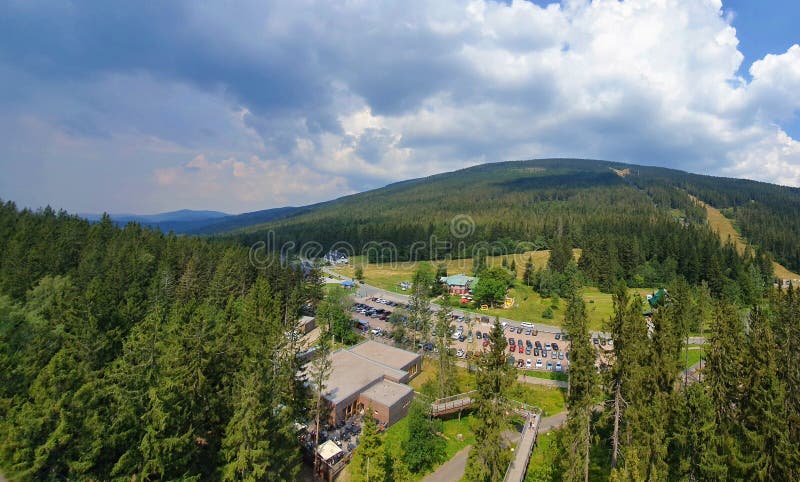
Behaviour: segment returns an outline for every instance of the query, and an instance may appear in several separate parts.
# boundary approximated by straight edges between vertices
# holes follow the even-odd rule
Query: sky
[[[658,166],[800,186],[800,28],[800,3],[795,0],[699,0],[427,1],[384,2],[376,0],[199,2],[195,0],[160,2],[7,0],[0,5],[0,198],[33,208],[49,205],[75,212],[151,213],[179,209],[211,209],[234,213],[317,202],[403,180],[488,162],[549,157],[583,157]]]

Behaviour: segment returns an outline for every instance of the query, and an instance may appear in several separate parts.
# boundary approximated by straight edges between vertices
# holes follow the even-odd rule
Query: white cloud
[[[347,182],[344,178],[323,173],[283,161],[263,159],[253,156],[247,159],[228,158],[212,161],[202,154],[197,156],[183,166],[158,169],[154,172],[156,182],[163,189],[174,193],[186,202],[211,204],[238,205],[287,205],[295,203],[308,204],[325,200],[348,192]]]
[[[723,14],[720,0],[572,0],[543,7],[527,1],[374,2],[265,2],[257,0],[236,9],[188,3],[184,26],[174,43],[163,41],[151,53],[153,64],[135,68],[108,67],[85,87],[34,101],[20,101],[14,115],[29,111],[63,133],[51,139],[71,140],[70,155],[97,150],[108,154],[117,145],[124,159],[145,158],[153,203],[166,209],[186,206],[246,210],[310,202],[480,162],[551,156],[591,157],[746,177],[795,185],[800,184],[798,144],[782,127],[800,108],[800,45],[765,57],[749,66],[750,82],[736,75],[743,60],[731,15]],[[188,67],[174,61],[189,56]],[[14,123],[0,113],[0,124]]]

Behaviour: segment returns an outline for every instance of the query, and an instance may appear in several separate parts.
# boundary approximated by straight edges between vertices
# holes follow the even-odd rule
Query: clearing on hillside
[[[747,241],[741,236],[735,228],[731,220],[724,216],[724,214],[719,210],[690,195],[690,197],[706,209],[709,225],[712,230],[716,231],[722,240],[725,241],[729,238],[731,239],[739,253],[743,253],[746,249],[748,245]],[[800,275],[796,274],[777,262],[773,262],[773,271],[776,278],[783,279],[800,279]]]

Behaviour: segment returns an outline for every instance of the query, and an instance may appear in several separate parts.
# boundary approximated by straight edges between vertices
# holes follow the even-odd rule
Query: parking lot
[[[520,369],[567,372],[569,364],[568,340],[560,333],[539,332],[533,324],[509,324],[504,327],[505,349],[511,364]],[[489,343],[486,336],[492,328],[488,317],[475,316],[471,324],[466,316],[452,315],[451,330],[451,345],[457,357],[467,359],[474,357],[487,348]],[[353,318],[358,321],[362,330],[373,336],[389,338],[395,327],[387,321],[391,313],[398,308],[409,309],[404,303],[381,298],[356,298],[353,308]],[[434,346],[428,345],[426,349],[432,350]]]

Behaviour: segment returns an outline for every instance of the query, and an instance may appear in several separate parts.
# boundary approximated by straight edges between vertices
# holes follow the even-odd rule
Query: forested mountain
[[[321,297],[321,287],[295,269],[275,261],[257,269],[250,265],[247,250],[237,245],[164,234],[132,224],[121,230],[106,216],[96,224],[48,209],[37,212],[18,211],[12,203],[0,204],[0,470],[12,480],[233,480],[249,474],[269,474],[270,480],[292,480],[299,469],[300,454],[292,423],[305,412],[307,399],[298,372],[297,346],[284,335],[306,303],[315,304]]]
[[[413,255],[407,252],[413,241],[426,240],[433,234],[439,239],[452,240],[449,223],[456,214],[470,215],[476,228],[460,240],[471,244],[483,241],[527,242],[536,241],[549,245],[559,235],[567,236],[577,247],[589,247],[600,234],[618,231],[619,226],[631,226],[623,231],[650,231],[643,223],[655,227],[678,216],[691,223],[702,224],[706,214],[688,198],[690,194],[728,213],[752,244],[763,248],[792,270],[800,269],[800,189],[745,180],[698,175],[669,169],[581,159],[543,159],[485,164],[453,172],[403,182],[311,207],[286,219],[243,229],[236,236],[247,243],[264,238],[270,229],[276,233],[278,241],[317,241],[327,247],[338,241],[349,243],[359,252],[368,242],[390,241],[398,245],[398,257],[404,260]],[[430,256],[428,249],[412,256]]]
[[[553,247],[559,241],[583,250],[580,266],[591,282],[608,291],[620,278],[633,287],[668,283],[680,275],[694,285],[706,280],[718,296],[726,289],[743,300],[752,300],[751,292],[773,281],[769,257],[800,267],[793,250],[800,249],[800,238],[791,234],[800,227],[800,190],[768,184],[696,175],[673,170],[591,160],[567,159],[547,159],[487,164],[397,184],[335,200],[278,221],[225,235],[246,244],[270,240],[278,250],[285,246],[326,250],[332,247],[367,254],[371,261],[470,257],[476,249],[495,254]],[[690,198],[690,194],[725,209],[759,249],[740,255],[707,228],[705,210]]]

